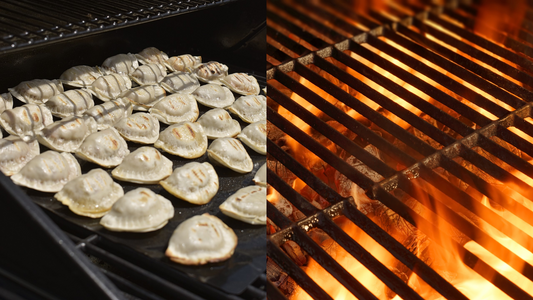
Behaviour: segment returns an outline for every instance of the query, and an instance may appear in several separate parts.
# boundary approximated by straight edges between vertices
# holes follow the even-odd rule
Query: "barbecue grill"
[[[530,249],[532,244],[532,182],[533,130],[531,118],[532,57],[532,2],[524,1],[503,4],[497,1],[332,1],[268,0],[267,5],[267,85],[269,106],[268,173],[269,189],[267,252],[267,291],[269,299],[349,299],[353,296],[363,299],[499,299],[506,295],[514,299],[531,299],[532,265]]]
[[[195,206],[173,201],[177,209],[175,223],[155,234],[117,234],[98,228],[97,221],[76,216],[53,200],[52,195],[18,188],[6,177],[0,176],[0,188],[3,194],[0,212],[1,236],[0,257],[0,298],[123,299],[262,299],[266,297],[265,250],[264,227],[244,225],[236,221],[224,220],[237,232],[239,244],[233,257],[229,261],[203,266],[180,266],[164,257],[164,239],[185,218],[206,212],[216,215],[218,204]],[[3,1],[0,5],[0,68],[3,74],[0,89],[5,91],[23,81],[41,78],[56,79],[64,70],[77,65],[99,66],[106,58],[121,53],[137,53],[148,47],[156,47],[171,56],[189,53],[202,56],[204,61],[213,60],[228,64],[230,72],[243,72],[256,76],[261,87],[266,86],[264,59],[265,37],[266,31],[264,2],[251,0],[123,1]],[[220,175],[220,187],[218,196],[222,200],[244,185],[252,184],[253,174],[238,176],[228,170]],[[265,156],[251,154],[256,170],[265,160]],[[122,183],[126,192],[140,185]],[[177,167],[186,161],[169,156]],[[161,194],[166,193],[156,185],[149,185],[151,189]],[[95,165],[85,164],[82,168],[84,174]],[[139,146],[129,143],[131,151]],[[200,114],[208,109],[200,107]]]

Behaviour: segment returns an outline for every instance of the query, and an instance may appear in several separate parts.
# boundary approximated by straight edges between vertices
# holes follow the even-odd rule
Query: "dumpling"
[[[46,126],[54,122],[50,110],[43,105],[29,104],[25,104],[25,105],[4,111],[0,116],[0,125],[10,134],[19,136],[26,142],[34,136],[36,131],[43,129]]]
[[[206,151],[208,143],[207,141],[207,137],[201,125],[200,124],[188,122],[172,125],[168,127],[160,133],[159,138],[155,143],[154,146],[163,150],[171,154],[190,159],[202,156]]]
[[[228,112],[223,109],[219,108],[215,108],[210,110],[205,113],[199,118],[197,122],[202,126],[206,134],[209,139],[214,139],[228,137],[236,137],[241,131],[240,123],[236,120],[232,119]]]
[[[135,113],[128,117],[120,119],[116,124],[115,122],[114,128],[127,140],[143,144],[153,144],[158,139],[159,135],[159,131],[160,127],[159,122],[156,118],[147,113]]]
[[[261,95],[257,96],[243,96],[239,98],[229,107],[227,109],[231,112],[237,115],[244,121],[248,123],[252,123],[264,120],[266,120],[266,97]]]
[[[168,75],[164,78],[160,84],[167,92],[171,93],[175,93],[190,94],[200,86],[200,84],[197,79],[190,74],[185,72],[175,72]]]
[[[97,130],[96,122],[91,118],[71,117],[52,123],[36,133],[37,140],[43,145],[53,150],[64,152],[74,152],[80,147],[86,137],[93,133]]]
[[[127,100],[133,104],[133,109],[135,110],[146,111],[153,106],[157,102],[165,97],[166,93],[164,89],[158,85],[149,85],[145,86],[142,86],[130,89],[124,93],[122,99]]]
[[[57,192],[61,190],[66,183],[81,175],[81,169],[79,164],[72,154],[64,152],[60,153],[50,150],[36,156],[23,167],[18,173],[14,174],[11,178],[14,183],[20,186],[25,186],[35,190],[46,192]]]
[[[37,140],[34,140],[26,142],[19,137],[15,136],[9,136],[0,140],[0,169],[6,176],[10,176],[18,172],[31,160],[41,152]]]
[[[209,159],[215,163],[219,164],[240,173],[247,173],[252,171],[253,167],[253,162],[240,141],[234,138],[221,138],[213,141],[207,151]]]
[[[169,57],[171,58],[167,59],[165,64],[167,68],[173,71],[187,71],[187,68],[192,68],[196,66],[202,62],[202,60],[201,56],[193,56],[189,54],[184,54],[184,55]]]
[[[256,78],[247,74],[243,73],[233,73],[221,79],[221,82],[234,92],[243,95],[258,95],[260,91],[260,88]]]
[[[62,83],[70,86],[77,87],[88,87],[99,77],[103,75],[97,67],[92,67],[84,65],[79,66],[71,67],[61,74],[60,79]]]
[[[266,187],[267,185],[267,164],[265,163],[259,168],[254,177],[253,180],[255,184],[261,186]]]
[[[228,75],[228,67],[225,65],[215,61],[209,61],[211,62],[203,63],[198,65],[193,68],[188,69],[191,73],[195,75],[197,79],[203,82],[208,83],[221,84],[220,78],[221,79]]]
[[[114,128],[109,128],[99,132],[93,133],[87,137],[75,153],[77,157],[97,164],[104,167],[114,167],[120,164],[123,160],[130,152],[126,142]]]
[[[152,147],[145,146],[139,148],[125,157],[121,164],[116,167],[112,172],[112,176],[116,179],[135,183],[146,184],[155,184],[164,179],[172,174],[173,165],[171,161],[160,153],[158,150]]]
[[[45,103],[50,98],[63,92],[63,87],[62,83],[58,80],[36,79],[35,80],[27,81],[22,82],[16,86],[8,89],[11,94],[18,99],[24,103],[41,104]]]
[[[140,85],[151,85],[160,83],[164,78],[167,74],[166,69],[163,65],[151,63],[139,66],[134,72],[129,75],[134,81]]]
[[[131,73],[139,66],[138,60],[134,54],[129,53],[127,54],[120,54],[107,58],[102,65],[103,69],[109,72],[129,75]]]
[[[237,237],[233,230],[216,217],[207,213],[195,216],[186,220],[179,225],[173,233],[170,239],[165,255],[175,262],[186,265],[201,265],[214,262],[218,262],[226,260],[232,256],[237,245]]]
[[[9,93],[3,93],[5,94],[0,94],[0,114],[6,110],[8,109],[12,109],[13,107],[13,99],[11,94]]]
[[[124,93],[132,87],[131,81],[126,75],[118,74],[110,74],[108,75],[102,76],[94,81],[90,88],[96,95],[100,100],[104,101],[108,101],[116,99],[120,97]]]
[[[112,127],[115,123],[121,119],[126,117],[132,114],[132,107],[131,103],[125,103],[121,100],[116,100],[103,103],[104,104],[97,105],[86,111],[84,115],[92,118],[96,121],[98,130],[101,130]]]
[[[154,63],[162,65],[160,66],[165,66],[165,62],[169,59],[167,54],[164,52],[154,47],[149,47],[144,49],[136,55],[137,59],[143,64],[147,64]]]
[[[245,144],[258,153],[266,156],[267,150],[266,142],[267,136],[267,127],[266,120],[262,121],[259,121],[251,124],[245,127],[242,131],[237,137],[239,139]]]
[[[108,173],[101,169],[97,168],[90,171],[86,174],[80,176],[70,181],[57,193],[53,196],[61,203],[69,207],[70,210],[76,214],[93,218],[99,218],[106,214],[117,200],[124,195],[123,189],[119,184],[115,183]]]
[[[63,118],[82,115],[86,111],[94,106],[94,101],[92,97],[92,91],[83,89],[78,89],[74,90],[70,90],[58,95],[51,97],[45,104],[47,108],[51,111],[52,115],[57,116],[55,117]]]
[[[251,224],[258,225],[266,225],[266,215],[267,211],[266,196],[266,188],[258,186],[249,186],[240,189],[234,194],[227,198],[219,207],[220,211],[226,215],[238,220]]]
[[[206,84],[196,89],[192,94],[198,102],[206,106],[214,108],[224,108],[232,104],[235,100],[233,93],[227,88],[216,84]]]
[[[213,198],[217,192],[219,187],[219,180],[216,172],[212,165],[207,162],[202,163],[196,162],[186,163],[184,166],[175,169],[173,173],[166,179],[160,182],[161,186],[170,193],[178,198],[179,198],[194,204],[201,205],[208,203]]]
[[[109,212],[101,219],[100,224],[110,231],[143,232],[148,232],[157,230],[165,226],[174,215],[174,208],[169,200],[161,196],[146,188],[138,188],[127,193],[116,201]]]
[[[199,115],[199,111],[197,103],[193,96],[189,94],[173,94],[164,98],[153,106],[149,112],[162,122],[170,125],[187,121],[192,122],[196,121]]]

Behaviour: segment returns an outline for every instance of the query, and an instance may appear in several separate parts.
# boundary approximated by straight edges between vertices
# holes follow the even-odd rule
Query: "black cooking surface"
[[[265,272],[265,256],[266,240],[265,226],[252,225],[232,219],[221,213],[218,206],[239,189],[246,186],[254,185],[253,178],[256,172],[266,161],[266,156],[259,154],[244,144],[254,164],[253,172],[241,174],[220,166],[214,166],[219,178],[219,190],[213,199],[207,204],[198,206],[176,198],[158,185],[137,184],[116,180],[124,189],[124,193],[140,187],[146,187],[170,200],[175,208],[175,215],[163,229],[154,232],[144,233],[113,232],[105,229],[99,224],[100,218],[94,219],[76,215],[54,198],[53,194],[40,192],[26,188],[23,188],[36,203],[62,218],[85,228],[114,242],[128,246],[137,251],[152,258],[157,262],[184,272],[190,276],[219,288],[231,294],[239,294],[261,274]],[[170,261],[164,254],[171,236],[176,227],[190,217],[204,213],[208,213],[216,216],[234,230],[238,238],[238,244],[233,256],[227,261],[199,266],[185,266]],[[173,170],[190,162],[210,162],[206,153],[197,159],[185,159],[160,151],[164,155],[173,162]],[[78,159],[84,175],[94,168],[101,168],[105,170],[111,175],[112,168],[103,168],[93,163]],[[154,145],[144,145],[128,142],[128,147],[131,153],[140,147]],[[200,116],[211,108],[199,104]],[[242,129],[249,124],[239,120]],[[161,123],[161,132],[169,126]],[[50,149],[41,145],[41,153]],[[259,78],[264,88],[264,79]],[[232,118],[239,119],[234,114]],[[236,70],[230,66],[230,70]],[[236,99],[240,96],[235,94]]]

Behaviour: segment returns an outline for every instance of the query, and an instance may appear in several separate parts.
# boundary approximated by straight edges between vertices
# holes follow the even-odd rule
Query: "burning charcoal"
[[[443,146],[439,143],[430,137],[420,131],[414,127],[411,127],[408,131],[427,144],[428,144],[433,148],[437,150],[439,150],[443,148]],[[429,122],[430,124],[435,122]],[[431,119],[434,121],[436,120]]]
[[[273,171],[285,182],[290,185],[294,184],[293,183],[296,178],[296,176],[281,163],[276,160],[274,160],[271,156],[267,156],[267,168]]]
[[[282,273],[282,268],[277,265],[272,259],[267,256],[267,272],[267,279],[274,283],[279,282],[280,276]]]
[[[289,218],[293,221],[296,222],[305,218],[306,216],[300,211],[294,208],[293,213]]]
[[[280,228],[273,222],[268,218],[267,219],[267,235],[269,235],[274,233],[280,230]]]
[[[293,213],[293,207],[291,203],[286,199],[284,197],[277,193],[276,198],[271,201],[271,202],[281,213],[287,217],[291,216]]]
[[[321,210],[330,206],[330,203],[322,197],[317,194],[312,188],[307,185],[300,191],[300,194],[314,206],[319,209]]]
[[[377,202],[376,200],[372,200],[366,196],[365,191],[356,184],[351,181],[345,176],[339,172],[336,172],[335,176],[335,180],[337,184],[337,189],[340,195],[344,197],[352,196],[360,211],[366,214],[370,213],[373,210],[371,204]],[[382,181],[383,177],[353,156],[350,156],[346,161],[358,171],[375,182]],[[367,145],[364,149],[373,155],[381,159],[379,151],[374,145]]]
[[[281,247],[297,265],[302,266],[306,264],[307,262],[306,254],[301,250],[300,246],[293,241],[288,241],[281,245]]]
[[[278,144],[277,141],[281,138],[285,136],[286,134],[277,127],[271,123],[272,122],[267,121],[267,127],[268,139],[272,140],[274,143]]]

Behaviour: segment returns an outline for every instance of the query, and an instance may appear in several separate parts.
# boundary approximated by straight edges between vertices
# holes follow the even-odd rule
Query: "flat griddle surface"
[[[160,185],[148,184],[136,184],[113,179],[123,187],[125,193],[139,187],[146,187],[170,200],[175,208],[175,215],[164,228],[154,232],[144,233],[136,233],[114,232],[106,230],[99,224],[100,218],[94,219],[76,215],[54,198],[52,193],[44,193],[22,187],[33,201],[53,214],[75,225],[80,226],[107,239],[112,242],[126,246],[153,259],[155,264],[181,271],[202,282],[207,283],[232,294],[239,294],[266,270],[266,231],[265,226],[251,225],[228,217],[221,213],[218,207],[233,193],[245,186],[254,185],[253,178],[256,172],[266,161],[266,156],[257,153],[243,144],[254,163],[254,170],[244,175],[223,167],[213,165],[219,177],[219,190],[213,199],[207,204],[198,206],[176,198],[165,190]],[[204,213],[208,213],[216,216],[233,229],[238,238],[238,244],[233,256],[226,261],[199,266],[185,266],[170,261],[164,254],[173,231],[180,223],[189,218]],[[164,155],[172,161],[174,169],[190,162],[210,162],[206,152],[202,157],[190,160],[174,156],[158,149]],[[105,170],[111,175],[112,168],[103,168],[95,164],[78,159],[84,175],[93,168],[101,168]],[[130,153],[145,145],[128,142]],[[199,104],[200,116],[211,108]],[[243,122],[235,115],[231,114],[233,118],[239,120],[242,129],[249,124]],[[41,153],[50,149],[41,145]],[[161,131],[169,126],[161,123]],[[258,78],[262,87],[264,79]],[[100,100],[95,99],[95,105],[100,104]],[[241,95],[235,95],[236,99]]]

